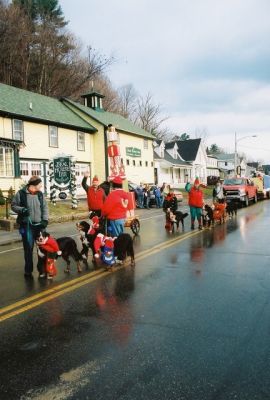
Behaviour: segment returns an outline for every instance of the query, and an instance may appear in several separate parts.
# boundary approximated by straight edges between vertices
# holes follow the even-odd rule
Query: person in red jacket
[[[188,203],[190,207],[191,221],[191,229],[194,230],[195,218],[198,222],[198,226],[201,231],[202,227],[202,213],[203,201],[203,193],[200,187],[205,185],[201,185],[197,176],[195,180],[193,186],[188,182],[185,187],[185,189],[188,193],[189,199]]]
[[[85,173],[82,181],[82,185],[87,194],[87,199],[89,212],[95,212],[95,213],[99,218],[101,215],[101,210],[106,197],[104,190],[100,187],[99,186],[99,181],[97,176],[96,175],[94,176],[92,181],[92,185],[90,186],[87,185],[87,180],[89,176],[89,173]]]
[[[125,221],[128,202],[128,194],[122,188],[123,179],[117,176],[112,180],[112,187],[113,189],[108,196],[105,201],[102,208],[102,216],[106,217],[109,222],[110,227],[112,231],[112,236],[119,236],[119,234],[123,233],[124,229],[124,225]]]

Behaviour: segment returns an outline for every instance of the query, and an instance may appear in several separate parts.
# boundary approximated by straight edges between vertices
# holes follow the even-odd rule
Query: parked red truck
[[[224,180],[223,186],[226,193],[226,202],[233,202],[231,201],[237,202],[244,206],[248,206],[252,200],[256,204],[258,197],[257,188],[251,180],[251,179],[243,177],[238,177],[234,178],[228,178]]]

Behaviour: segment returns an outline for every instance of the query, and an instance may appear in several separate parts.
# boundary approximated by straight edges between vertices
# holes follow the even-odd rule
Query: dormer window
[[[177,159],[177,150],[175,147],[173,150],[173,158],[176,159]]]
[[[164,149],[162,146],[160,149],[160,157],[163,158],[164,158]]]

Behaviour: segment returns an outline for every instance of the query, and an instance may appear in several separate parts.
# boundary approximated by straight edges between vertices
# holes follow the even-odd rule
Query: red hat
[[[194,185],[200,185],[200,182],[198,177],[197,176],[194,182]]]
[[[115,176],[112,181],[112,183],[118,184],[122,185],[123,181],[123,179],[119,176]]]
[[[99,180],[96,174],[93,178],[92,183],[97,183],[98,185],[99,182]]]

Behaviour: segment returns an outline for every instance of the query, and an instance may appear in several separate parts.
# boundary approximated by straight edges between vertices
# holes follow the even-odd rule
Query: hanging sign
[[[60,158],[56,158],[53,160],[54,180],[55,182],[60,185],[67,184],[70,182],[71,178],[71,162],[70,157],[58,157]]]
[[[141,149],[136,148],[132,147],[126,147],[126,155],[132,157],[141,157]]]

